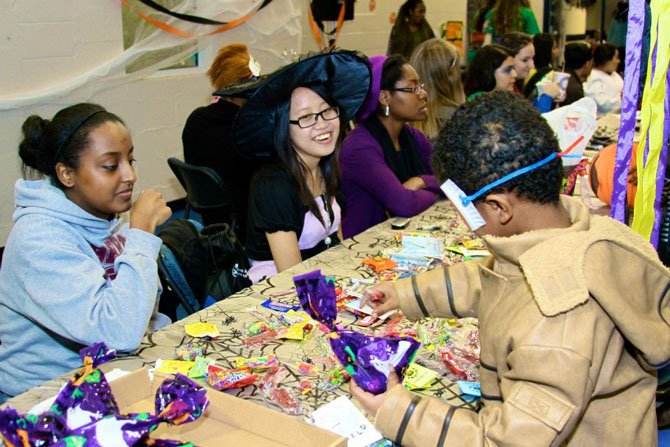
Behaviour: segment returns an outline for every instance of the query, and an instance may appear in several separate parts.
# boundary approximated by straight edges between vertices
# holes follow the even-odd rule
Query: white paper
[[[341,396],[336,399],[324,405],[313,412],[310,418],[306,418],[308,422],[319,427],[346,437],[348,440],[348,447],[364,447],[383,438],[382,434],[374,428],[374,426],[350,400],[345,396]]]
[[[471,231],[475,231],[485,225],[486,223],[481,215],[477,210],[473,203],[471,202],[466,206],[464,206],[460,198],[462,197],[466,197],[466,194],[450,179],[441,185],[441,189],[457,209],[461,216],[466,222]]]
[[[372,307],[366,304],[365,306],[361,306],[362,295],[354,292],[348,292],[353,296],[359,297],[356,300],[347,301],[344,305],[345,308],[351,311],[357,311],[363,313],[367,315],[372,315],[374,311]],[[381,320],[385,320],[396,312],[396,310],[391,310],[377,317]]]
[[[402,244],[403,248],[402,253],[406,255],[413,255],[426,256],[438,258],[442,257],[444,249],[444,239],[431,237],[415,236],[403,235],[402,240]]]

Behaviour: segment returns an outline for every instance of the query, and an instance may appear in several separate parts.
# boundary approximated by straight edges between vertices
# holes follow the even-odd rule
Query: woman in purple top
[[[420,131],[408,125],[409,122],[426,120],[427,114],[427,94],[414,69],[403,56],[396,55],[389,57],[378,55],[369,59],[372,70],[372,84],[370,92],[358,116],[359,126],[346,137],[339,158],[341,168],[342,186],[346,206],[343,210],[342,223],[343,237],[349,238],[393,216],[410,217],[422,212],[435,202],[437,194],[441,192],[430,165],[431,143]]]

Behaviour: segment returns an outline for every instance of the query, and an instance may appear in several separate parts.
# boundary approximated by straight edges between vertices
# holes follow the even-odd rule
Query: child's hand
[[[559,97],[561,94],[560,86],[556,83],[554,82],[550,82],[546,84],[542,93],[550,96],[555,99]]]
[[[375,416],[386,397],[386,392],[376,395],[365,391],[354,382],[356,381],[352,379],[349,383],[349,388],[352,395],[360,404],[364,411],[371,415]],[[387,391],[400,383],[397,375],[392,369],[387,382]]]
[[[171,216],[172,212],[166,204],[165,200],[159,192],[153,189],[148,189],[141,192],[139,197],[132,206],[130,213],[130,227],[142,230],[152,234],[154,233],[156,226],[162,224]]]
[[[373,308],[374,312],[373,316],[378,316],[395,309],[399,309],[400,307],[399,299],[393,283],[391,282],[382,282],[374,287],[364,291],[363,298],[361,302],[363,308],[366,304]]]

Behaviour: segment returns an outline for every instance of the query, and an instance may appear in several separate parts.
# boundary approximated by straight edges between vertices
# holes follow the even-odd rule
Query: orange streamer
[[[168,32],[182,37],[195,38],[221,33],[236,27],[248,21],[258,10],[252,12],[242,17],[233,20],[209,33],[199,35],[190,33],[183,31],[164,22],[153,18],[137,10],[131,6],[128,0],[120,0],[124,5],[134,12],[141,18],[152,25],[156,26],[158,28]]]

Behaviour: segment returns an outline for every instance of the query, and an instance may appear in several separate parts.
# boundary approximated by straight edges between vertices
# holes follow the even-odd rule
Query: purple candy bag
[[[164,380],[156,394],[154,416],[148,413],[120,415],[118,407],[103,373],[95,368],[114,356],[113,351],[109,351],[103,343],[81,350],[84,366],[58,395],[50,410],[37,417],[22,416],[10,407],[0,411],[0,439],[16,445],[23,445],[21,436],[24,431],[32,445],[59,447],[69,447],[75,445],[84,445],[92,447],[111,444],[121,446],[141,446],[148,445],[166,447],[181,446],[181,442],[165,440],[149,440],[149,434],[162,422],[177,424],[192,422],[201,416],[208,404],[205,390],[187,377],[180,374]]]
[[[296,292],[299,298],[301,306],[312,318],[324,324],[331,330],[336,330],[335,323],[337,316],[337,309],[336,296],[334,282],[326,280],[321,274],[320,270],[316,270],[305,274],[293,277],[293,280],[296,287]]]
[[[103,373],[96,367],[116,357],[115,351],[108,349],[104,343],[97,343],[79,351],[84,365],[60,392],[48,412],[65,418],[68,430],[73,430],[84,424],[89,423],[111,414],[118,414],[119,410],[108,383]],[[78,413],[76,418],[67,418],[68,414]]]
[[[333,283],[321,275],[320,271],[316,270],[293,278],[301,305],[306,312],[314,319],[323,323],[332,331],[329,338],[332,350],[340,362],[360,387],[369,392],[376,394],[386,391],[388,376],[392,366],[401,381],[408,366],[420,346],[420,342],[410,337],[380,337],[370,336],[351,331],[339,331],[335,325],[337,314],[336,296]]]

